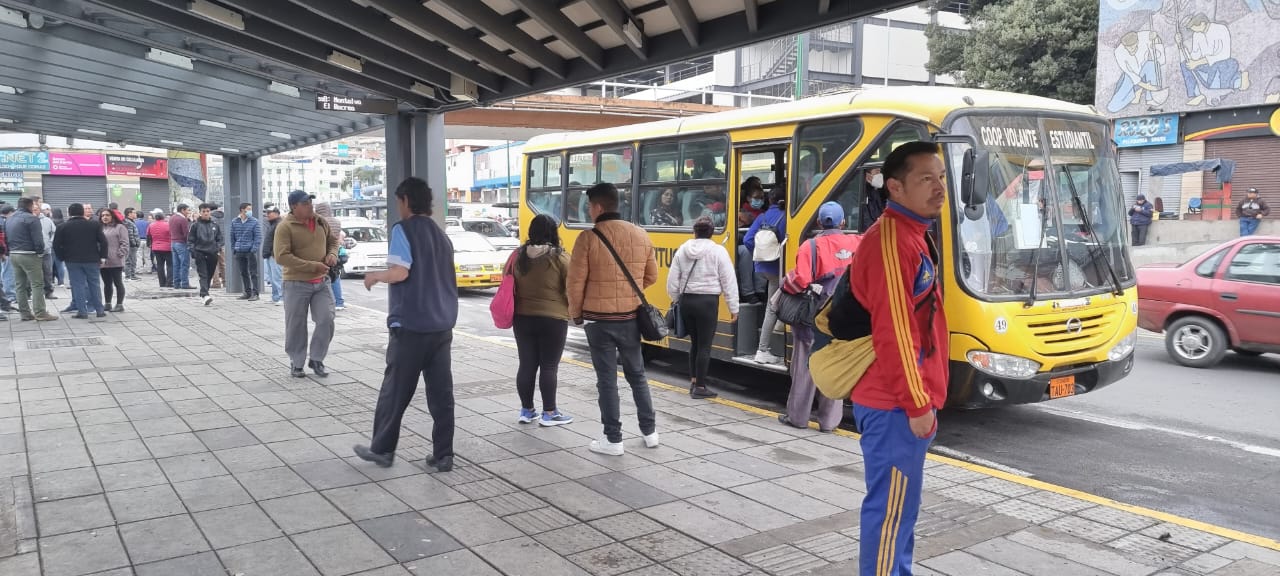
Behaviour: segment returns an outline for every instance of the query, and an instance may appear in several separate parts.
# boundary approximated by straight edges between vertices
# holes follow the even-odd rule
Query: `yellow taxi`
[[[503,267],[511,254],[511,250],[499,250],[481,235],[474,232],[454,231],[447,234],[453,245],[457,286],[461,289],[491,288],[501,285]]]

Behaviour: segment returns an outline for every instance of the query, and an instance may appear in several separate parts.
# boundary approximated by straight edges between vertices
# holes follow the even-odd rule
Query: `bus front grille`
[[[1121,316],[1121,307],[1110,306],[1023,316],[1019,320],[1031,346],[1033,351],[1040,355],[1048,357],[1063,357],[1092,351],[1109,343],[1114,332],[1114,324]]]

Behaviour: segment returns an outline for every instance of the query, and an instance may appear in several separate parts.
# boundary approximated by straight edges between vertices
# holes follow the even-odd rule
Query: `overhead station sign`
[[[325,94],[316,94],[316,110],[377,114],[395,114],[398,110],[397,101],[391,99],[357,98]]]

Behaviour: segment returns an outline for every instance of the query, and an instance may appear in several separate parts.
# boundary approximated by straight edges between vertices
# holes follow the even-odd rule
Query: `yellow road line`
[[[1079,499],[1096,504],[1230,539],[1274,550],[1280,551],[1280,541],[1139,506],[1128,504],[1093,494],[1014,474],[953,458],[930,453],[926,459],[951,465],[1032,488]],[[707,401],[735,408],[750,413],[773,418],[780,416],[777,412],[722,398],[714,398]],[[466,337],[513,349],[514,345],[488,337],[460,332],[454,333]],[[650,386],[677,393],[687,393],[688,389],[649,379]],[[594,368],[591,364],[573,359],[562,358],[562,362],[589,369]],[[838,435],[856,439],[861,437],[856,433],[838,428],[832,432]],[[816,423],[810,422],[809,427],[813,429],[819,428]]]

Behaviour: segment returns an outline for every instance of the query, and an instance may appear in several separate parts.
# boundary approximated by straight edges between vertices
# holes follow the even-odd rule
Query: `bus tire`
[[[1229,347],[1224,331],[1211,319],[1201,316],[1187,316],[1174,321],[1165,331],[1167,352],[1176,362],[1184,366],[1199,368],[1209,368],[1219,363]]]

